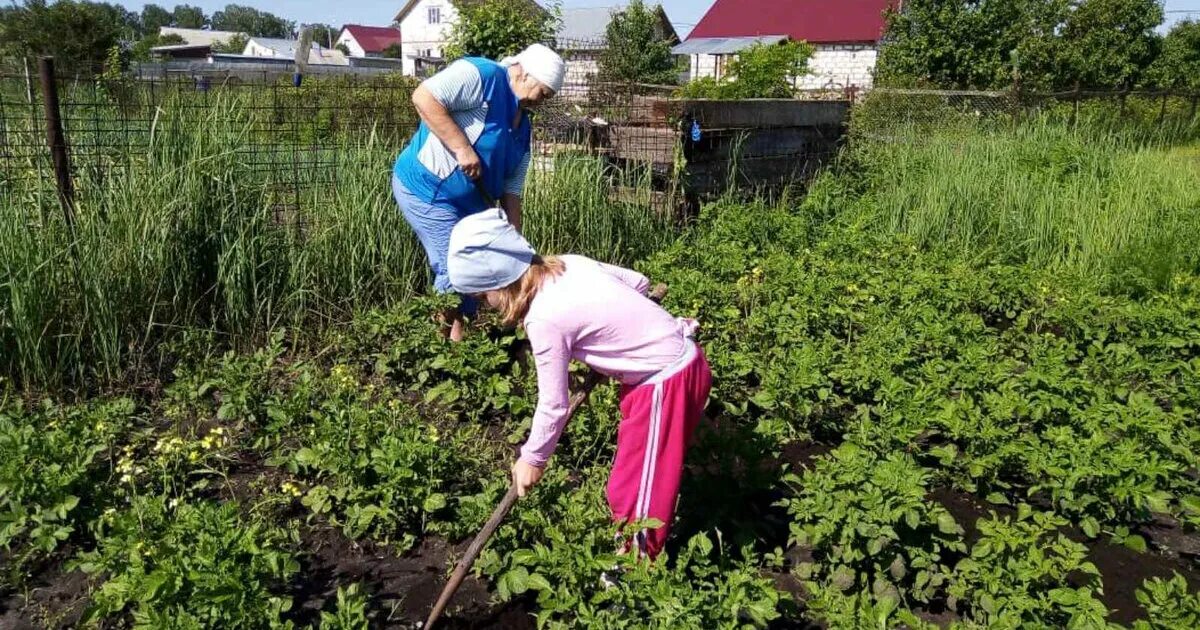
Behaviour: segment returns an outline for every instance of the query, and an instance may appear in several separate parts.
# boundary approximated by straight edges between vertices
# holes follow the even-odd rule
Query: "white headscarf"
[[[559,54],[543,44],[532,44],[516,56],[504,58],[500,63],[507,66],[519,63],[525,72],[556,93],[561,90],[565,74],[565,63]]]

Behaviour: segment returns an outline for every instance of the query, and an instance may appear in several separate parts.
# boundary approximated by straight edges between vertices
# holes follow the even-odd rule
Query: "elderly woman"
[[[460,219],[486,209],[488,204],[478,186],[499,202],[514,228],[521,229],[521,194],[530,161],[531,127],[528,111],[561,89],[565,64],[559,55],[544,45],[534,44],[516,56],[497,62],[481,58],[462,58],[422,83],[415,91],[412,99],[422,121],[416,133],[395,163],[392,181],[395,199],[427,253],[435,277],[434,288],[443,293],[452,291],[446,265],[451,230]],[[473,315],[478,303],[470,296],[462,296],[462,307],[439,315],[449,337],[458,342],[462,337],[463,315]]]

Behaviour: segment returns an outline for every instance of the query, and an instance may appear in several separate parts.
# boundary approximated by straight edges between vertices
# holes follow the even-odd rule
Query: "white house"
[[[403,72],[408,75],[417,75],[417,65],[423,60],[438,59],[443,58],[450,31],[450,25],[457,19],[458,11],[455,0],[408,0],[395,17],[395,22],[399,27],[403,61]]]
[[[368,57],[382,57],[384,52],[392,46],[402,46],[401,30],[394,27],[377,27],[349,24],[344,26],[333,48],[346,47],[351,57],[359,58]]]
[[[808,74],[795,82],[800,89],[870,88],[873,82],[878,49],[885,27],[884,12],[897,4],[898,0],[840,0],[836,3],[817,0],[717,0],[685,41],[674,49],[676,53],[690,56],[690,79],[708,76],[723,77],[730,60],[740,51],[756,43],[776,43],[790,39],[812,43],[816,50],[809,62]]]
[[[242,53],[243,56],[260,58],[294,60],[297,54],[298,40],[252,37],[248,41]],[[344,66],[350,64],[347,58],[341,51],[324,48],[314,43],[310,45],[308,63],[314,65],[340,65]]]
[[[242,32],[222,31],[168,27],[160,27],[159,36],[175,35],[181,37],[188,46],[211,46],[218,43],[228,43],[233,37],[244,36]]]
[[[588,79],[597,73],[597,60],[605,45],[606,30],[613,13],[622,9],[626,3],[610,1],[603,6],[563,8],[561,12],[562,21],[556,36],[559,50],[567,62],[567,93],[585,92]],[[399,27],[405,74],[417,74],[418,65],[436,66],[444,55],[452,24],[459,15],[458,7],[464,2],[477,2],[481,0],[409,0],[394,18]],[[672,42],[678,42],[678,36],[665,12],[659,6],[659,12],[664,32]],[[529,0],[532,10],[545,11],[541,5]]]

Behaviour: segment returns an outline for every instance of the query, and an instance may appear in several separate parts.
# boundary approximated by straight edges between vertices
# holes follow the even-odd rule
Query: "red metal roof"
[[[399,30],[391,27],[377,27],[357,25],[346,25],[344,27],[367,53],[379,53],[394,44],[399,45],[401,41],[401,34]]]
[[[786,35],[795,40],[803,40],[814,43],[857,42],[876,42],[881,39],[884,28],[883,12],[890,5],[895,5],[899,0],[717,0],[689,35],[688,39],[715,37],[735,37],[777,35]]]

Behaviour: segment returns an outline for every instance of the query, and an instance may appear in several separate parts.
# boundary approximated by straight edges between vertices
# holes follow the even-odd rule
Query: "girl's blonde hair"
[[[542,257],[536,255],[532,258],[530,266],[519,279],[499,291],[498,304],[503,324],[507,326],[515,326],[527,315],[532,300],[547,278],[561,275],[566,267],[560,258],[553,256]]]

